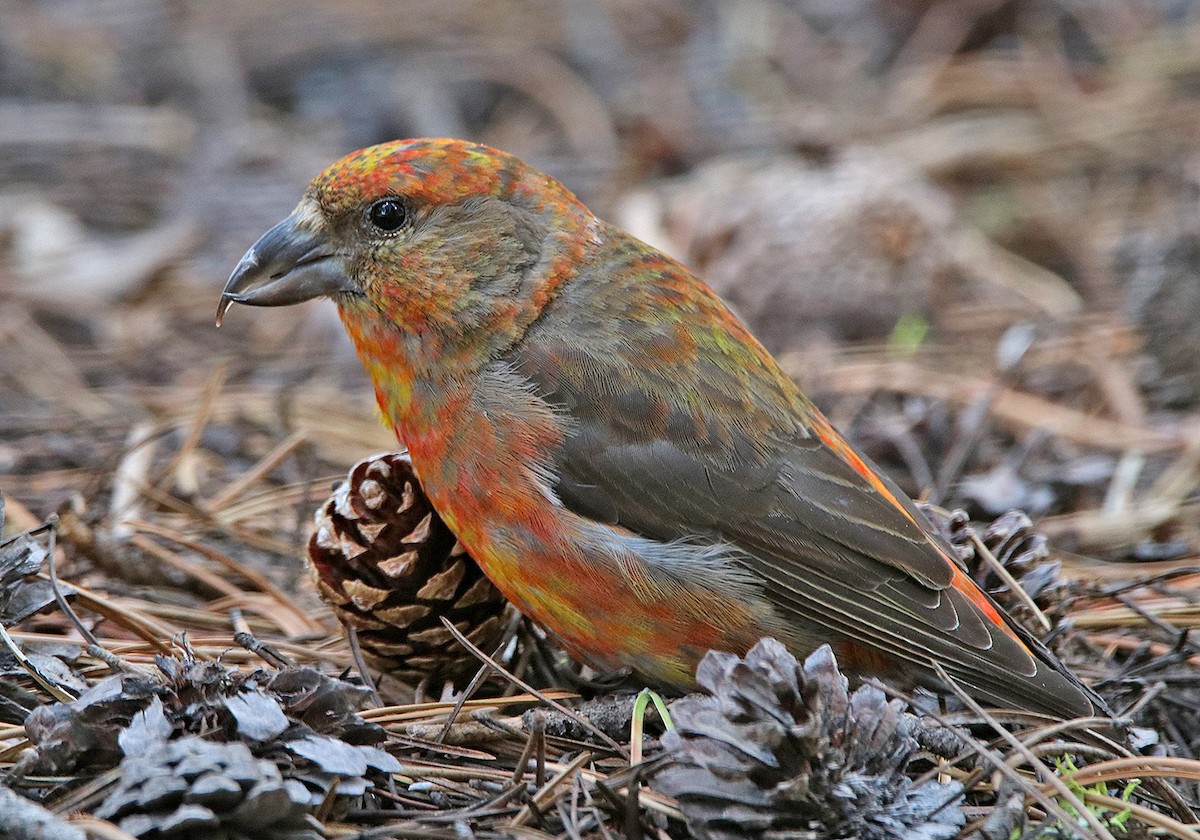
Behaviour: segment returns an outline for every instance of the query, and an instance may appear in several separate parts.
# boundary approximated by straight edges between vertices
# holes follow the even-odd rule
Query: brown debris
[[[0,624],[9,625],[17,624],[54,601],[54,596],[47,582],[33,580],[34,575],[41,569],[47,558],[46,550],[36,539],[26,534],[18,534],[8,539],[0,539]],[[0,492],[0,530],[2,530],[5,517],[5,499]]]

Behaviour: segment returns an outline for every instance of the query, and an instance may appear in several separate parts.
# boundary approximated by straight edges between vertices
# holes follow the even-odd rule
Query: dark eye
[[[401,200],[394,198],[384,198],[373,203],[368,209],[368,218],[371,224],[378,229],[385,232],[393,232],[399,229],[408,219],[408,209]]]

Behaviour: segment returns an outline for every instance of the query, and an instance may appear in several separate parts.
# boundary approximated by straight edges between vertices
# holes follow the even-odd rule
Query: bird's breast
[[[710,647],[742,651],[763,633],[744,606],[706,586],[692,586],[683,578],[665,585],[628,545],[633,535],[570,510],[557,496],[557,458],[571,430],[571,421],[541,398],[530,380],[510,365],[493,362],[474,375],[433,379],[414,375],[401,357],[404,348],[397,343],[372,342],[360,355],[371,373],[380,407],[409,451],[416,472],[434,508],[501,592],[525,614],[551,631],[574,653],[600,667],[632,667],[658,683],[689,685],[697,661]],[[718,620],[732,610],[743,616],[736,621]]]

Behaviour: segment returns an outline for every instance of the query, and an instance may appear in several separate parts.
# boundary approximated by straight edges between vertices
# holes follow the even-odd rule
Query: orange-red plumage
[[[507,154],[459,140],[412,140],[371,147],[337,162],[313,181],[296,211],[249,250],[227,284],[221,312],[232,302],[274,306],[330,295],[373,381],[380,406],[408,449],[427,494],[445,522],[504,594],[581,656],[603,666],[628,666],[657,682],[690,686],[695,665],[710,647],[743,653],[762,635],[774,635],[800,655],[830,641],[850,668],[933,679],[934,662],[985,701],[1065,714],[1088,714],[1097,700],[1031,639],[1023,638],[957,565],[949,547],[931,532],[913,504],[837,433],[714,293],[683,266],[593,215],[562,185]]]

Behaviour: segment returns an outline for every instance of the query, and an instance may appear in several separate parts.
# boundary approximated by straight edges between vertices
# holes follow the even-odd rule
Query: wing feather
[[[805,412],[816,412],[781,375],[744,384],[730,363],[707,363],[676,371],[655,364],[637,368],[622,362],[626,348],[610,336],[611,352],[580,354],[579,345],[531,334],[507,361],[531,380],[542,398],[570,416],[571,431],[560,450],[551,455],[560,500],[572,511],[659,541],[685,540],[728,544],[739,551],[740,562],[764,582],[763,593],[788,627],[822,627],[878,649],[929,674],[931,660],[993,702],[1022,702],[1027,707],[1085,713],[1091,709],[1081,687],[1037,657],[1011,631],[993,624],[955,585],[949,547],[931,534],[914,505],[887,478],[880,478],[838,437],[832,447],[820,432],[836,435],[817,413],[817,423],[804,423]],[[585,341],[602,345],[606,337],[596,333]],[[697,370],[708,378],[696,385]]]

